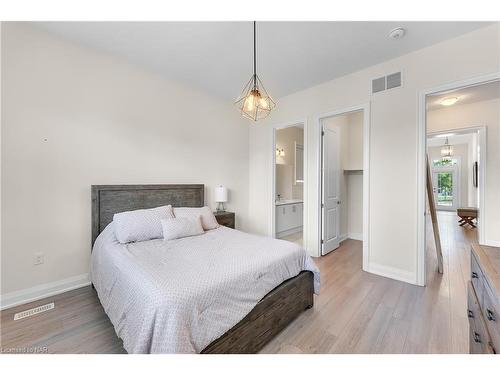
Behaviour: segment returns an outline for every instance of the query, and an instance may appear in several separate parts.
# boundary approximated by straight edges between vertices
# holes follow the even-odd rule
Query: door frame
[[[489,83],[500,80],[500,71],[463,80],[453,82],[432,88],[419,91],[418,96],[417,139],[417,208],[416,212],[417,226],[417,247],[416,262],[417,266],[416,279],[416,285],[425,286],[426,280],[425,260],[426,242],[426,188],[425,184],[426,180],[426,163],[427,141],[427,110],[426,106],[427,96],[438,93],[470,87]],[[486,129],[482,126],[477,129],[483,128],[484,134],[478,142],[484,155],[479,172],[480,174],[479,183],[483,188],[483,193],[480,202],[479,210],[483,213],[486,206],[484,200],[485,197],[484,190],[486,180],[485,176],[486,166]],[[480,223],[478,216],[479,236],[479,244],[489,245],[484,231],[485,223]],[[465,130],[463,129],[450,129],[445,132]]]
[[[317,213],[318,217],[318,230],[317,228],[318,253],[321,257],[322,221],[322,162],[323,153],[322,140],[322,128],[324,119],[354,112],[363,111],[363,253],[362,270],[369,272],[370,256],[369,250],[370,238],[369,226],[370,212],[370,124],[371,120],[370,101],[362,104],[346,108],[331,111],[315,116],[316,132],[318,146],[317,163],[315,172],[317,177],[318,185]]]
[[[275,196],[276,184],[276,138],[277,130],[292,127],[299,125],[303,125],[303,140],[304,138],[303,147],[303,175],[304,179],[303,186],[303,248],[307,251],[306,245],[307,221],[307,198],[307,158],[307,118],[297,120],[274,125],[271,127],[272,135],[272,152],[271,173],[271,191],[269,195],[270,218],[271,216],[269,232],[272,238],[276,238]]]

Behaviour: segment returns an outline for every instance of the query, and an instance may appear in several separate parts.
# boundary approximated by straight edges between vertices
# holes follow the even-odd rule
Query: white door
[[[433,190],[436,208],[436,210],[455,210],[459,207],[458,190],[459,181],[457,179],[457,170],[454,166],[449,168],[434,168],[432,177],[433,181]]]
[[[337,129],[324,126],[322,134],[322,168],[323,166],[322,176],[322,256],[339,247],[340,211],[340,173],[339,132]]]

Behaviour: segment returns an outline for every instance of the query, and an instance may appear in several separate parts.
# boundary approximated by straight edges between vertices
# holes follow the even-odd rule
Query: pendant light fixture
[[[445,143],[443,147],[441,148],[441,152],[442,160],[445,161],[451,160],[451,156],[453,155],[453,150],[451,146],[449,143],[448,137],[446,137]]]
[[[240,96],[236,99],[235,103],[243,116],[254,121],[267,117],[271,111],[275,107],[275,103],[271,97],[268,94],[258,76],[256,72],[256,23],[254,20],[253,25],[253,75],[245,86]]]

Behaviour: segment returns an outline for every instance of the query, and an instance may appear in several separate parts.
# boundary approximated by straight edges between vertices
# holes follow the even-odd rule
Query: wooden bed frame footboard
[[[313,307],[313,294],[314,288],[313,273],[309,271],[302,271],[299,275],[284,282],[277,287],[263,298],[246,317],[222,336],[207,346],[201,353],[206,354],[252,354],[257,353],[274,337],[305,310]]]

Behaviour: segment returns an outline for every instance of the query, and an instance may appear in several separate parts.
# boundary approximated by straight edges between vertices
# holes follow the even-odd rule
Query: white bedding
[[[295,276],[303,270],[308,270],[314,273],[315,294],[319,293],[319,271],[312,260],[300,246],[290,242],[252,235],[224,227],[212,230],[198,236],[166,241],[159,239],[122,245],[116,240],[111,223],[98,237],[94,246],[91,259],[91,278],[102,304],[125,348],[130,353],[198,353],[244,318],[265,295],[284,281]]]

